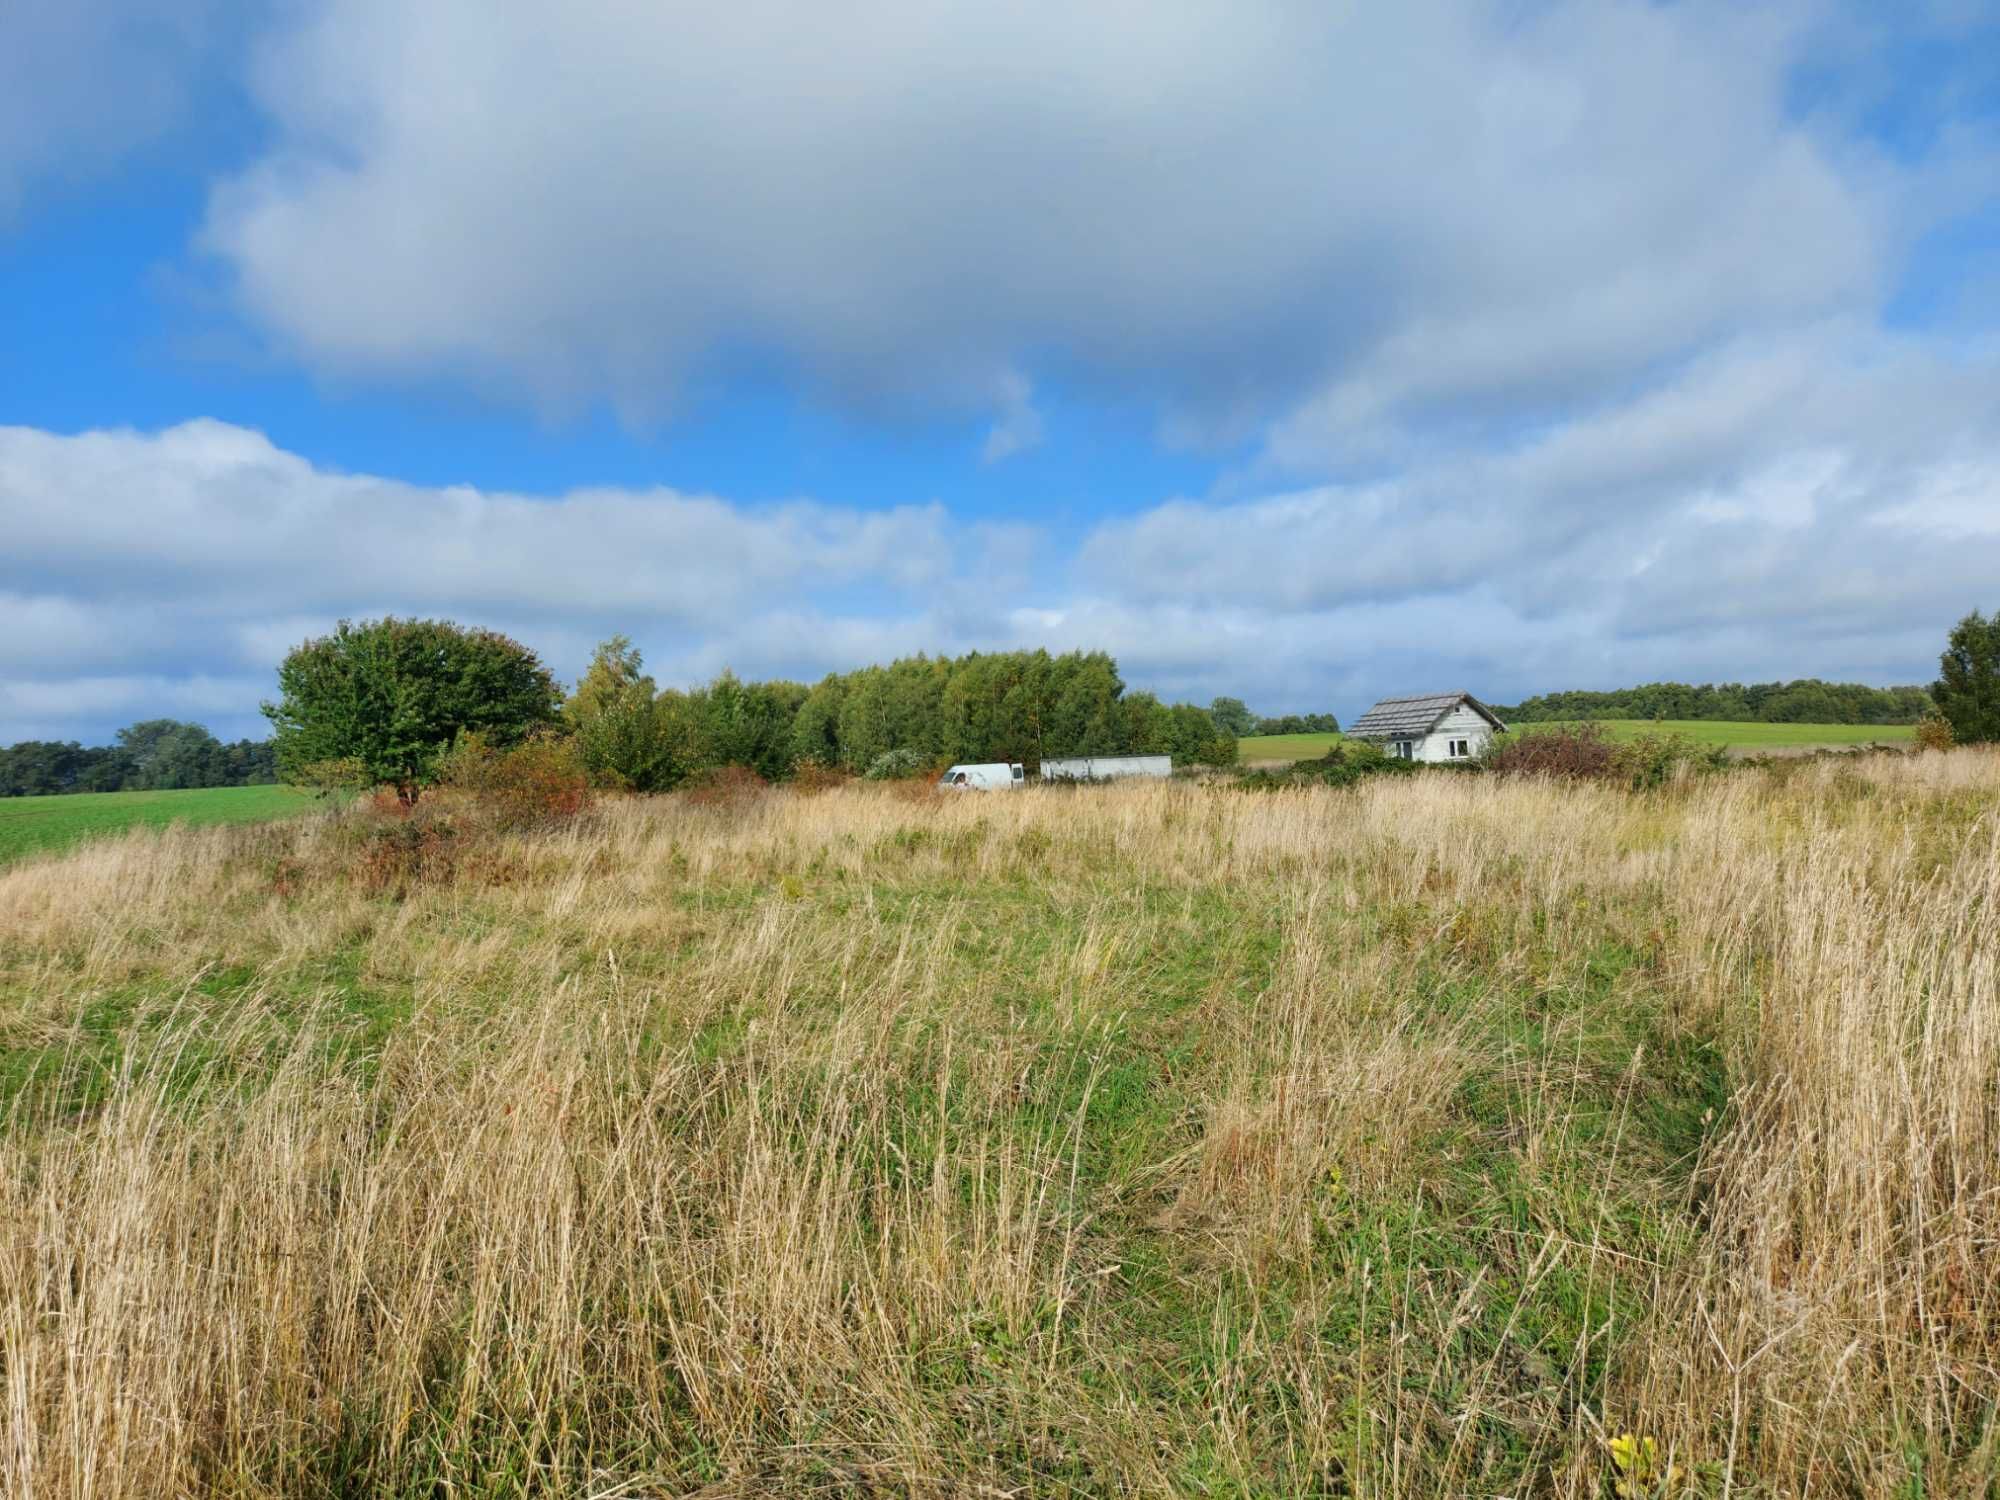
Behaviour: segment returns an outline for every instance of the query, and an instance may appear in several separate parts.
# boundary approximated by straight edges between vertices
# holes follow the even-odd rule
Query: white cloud
[[[745,672],[823,672],[875,649],[917,649],[981,610],[996,591],[1020,586],[1035,540],[1020,526],[954,526],[941,505],[870,510],[799,501],[752,507],[668,490],[580,489],[551,498],[417,485],[320,469],[249,429],[203,420],[152,433],[119,430],[67,435],[0,427],[0,509],[9,537],[0,559],[0,742],[73,724],[70,733],[104,733],[107,716],[154,693],[161,711],[223,712],[230,733],[256,732],[255,709],[284,650],[342,618],[391,613],[451,615],[508,630],[533,644],[561,672],[574,674],[598,639],[620,630],[638,637],[668,677],[706,677],[727,664]]]
[[[1994,605],[1991,539],[2000,521],[2000,363],[1945,359],[1924,346],[1834,327],[1728,347],[1657,387],[1502,446],[1442,444],[1382,480],[1322,486],[1234,503],[1182,499],[1097,528],[1079,555],[1085,584],[1139,614],[1110,618],[1118,634],[1187,683],[1253,682],[1263,652],[1276,652],[1298,677],[1339,680],[1344,662],[1374,688],[1476,686],[1501,698],[1564,684],[1610,686],[1650,679],[1817,675],[1928,681],[1945,628],[1966,609]],[[1194,648],[1205,622],[1237,620],[1264,632],[1260,649],[1243,649],[1230,628],[1211,628],[1208,665]]]
[[[533,0],[497,8],[474,0],[319,0],[265,50],[256,90],[276,130],[273,148],[215,194],[203,239],[233,272],[242,308],[281,345],[318,372],[396,380],[447,377],[563,410],[605,398],[637,418],[668,410],[689,375],[747,352],[780,360],[821,396],[863,409],[882,400],[993,412],[989,458],[1027,447],[1039,433],[1021,372],[1050,357],[1079,385],[1159,399],[1181,433],[1225,434],[1303,402],[1280,443],[1323,458],[1329,428],[1344,443],[1378,442],[1385,421],[1570,401],[1718,336],[1817,315],[1875,293],[1895,222],[1896,178],[1862,153],[1837,153],[1785,114],[1785,89],[1810,27],[1713,3],[1306,5],[1167,0],[1014,5],[875,0],[839,7]]]
[[[752,509],[668,490],[580,489],[550,501],[465,487],[430,488],[319,470],[252,431],[200,420],[153,435],[114,430],[64,438],[23,428],[0,429],[0,498],[10,513],[14,565],[41,580],[101,581],[152,599],[179,598],[199,612],[224,596],[237,608],[351,612],[418,598],[446,608],[471,603],[529,613],[634,611],[685,622],[704,621],[811,577],[819,586],[863,582],[890,589],[924,588],[950,573],[954,546],[939,505],[863,512],[800,501]]]
[[[1991,560],[1943,537],[2000,511],[2000,364],[1945,361],[1924,348],[1841,327],[1730,345],[1657,387],[1505,444],[1439,445],[1380,480],[1323,486],[1235,504],[1181,500],[1097,530],[1082,554],[1091,575],[1146,599],[1218,606],[1258,601],[1273,609],[1318,610],[1487,586],[1529,619],[1551,615],[1576,598],[1594,598],[1624,625],[1643,611],[1685,618],[1675,592],[1715,608],[1713,579],[1735,575],[1780,613],[1804,613],[1819,590],[1841,591],[1821,569],[1865,570],[1875,575],[1871,616],[1893,599],[1912,605],[1934,590],[1959,598],[1983,588]]]

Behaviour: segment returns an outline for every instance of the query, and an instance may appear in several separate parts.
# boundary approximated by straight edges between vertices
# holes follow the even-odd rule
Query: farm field
[[[314,805],[310,795],[290,787],[270,785],[169,791],[83,793],[66,795],[0,798],[0,864],[32,851],[62,848],[84,839],[137,826],[162,827],[178,821],[193,825],[264,820],[291,816]]]
[[[1326,754],[1331,747],[1343,738],[1339,733],[1307,733],[1299,734],[1242,737],[1238,742],[1239,762],[1243,764],[1277,761],[1293,761],[1317,758]]]
[[[1651,733],[1677,734],[1701,744],[1753,750],[1826,746],[1901,745],[1914,741],[1914,725],[1804,724],[1706,720],[1599,720],[1613,738],[1628,739]],[[1533,732],[1551,725],[1531,724],[1519,726],[1516,732]]]
[[[1750,751],[1822,746],[1851,746],[1871,744],[1907,744],[1914,738],[1913,726],[1827,725],[1695,720],[1681,721],[1602,720],[1607,732],[1614,738],[1631,738],[1648,733],[1674,733],[1706,745],[1718,744]],[[1324,755],[1341,737],[1337,733],[1249,737],[1239,740],[1239,758],[1244,764],[1309,759]],[[1530,732],[1558,726],[1538,723],[1519,726],[1516,732]]]
[[[198,1495],[1457,1496],[1983,1495],[2000,1464],[2000,923],[2000,752],[1962,751],[1737,770],[1655,792],[1446,776],[1258,793],[1192,782],[958,798],[886,784],[614,800],[545,831],[495,833],[463,802],[107,839],[0,873],[0,1328],[9,1392],[0,1492],[33,1497]]]

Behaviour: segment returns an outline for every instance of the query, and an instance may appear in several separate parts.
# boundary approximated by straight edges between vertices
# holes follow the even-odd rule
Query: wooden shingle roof
[[[1429,733],[1448,714],[1462,704],[1470,707],[1491,723],[1497,731],[1505,732],[1506,727],[1495,714],[1467,692],[1384,698],[1345,731],[1349,737],[1364,739],[1392,739],[1421,737]]]

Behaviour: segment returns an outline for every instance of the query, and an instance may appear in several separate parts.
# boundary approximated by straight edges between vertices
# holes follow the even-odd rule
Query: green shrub
[[[1615,769],[1635,790],[1662,786],[1682,776],[1706,774],[1726,768],[1729,762],[1726,747],[1719,745],[1701,745],[1680,734],[1644,734],[1616,747]]]
[[[1353,785],[1372,777],[1410,775],[1426,769],[1439,769],[1388,756],[1376,745],[1367,741],[1348,740],[1337,743],[1319,758],[1295,763],[1281,772],[1254,772],[1239,778],[1238,785],[1248,789],[1275,789],[1314,785],[1341,787]]]
[[[1989,618],[1975,610],[1962,619],[1950,633],[1947,648],[1940,658],[1940,676],[1929,691],[1937,712],[1949,723],[1955,743],[1968,744],[2000,741],[2000,610]]]

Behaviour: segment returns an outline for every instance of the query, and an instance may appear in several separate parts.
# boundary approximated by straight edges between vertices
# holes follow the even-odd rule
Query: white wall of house
[[[1411,742],[1409,758],[1417,761],[1438,763],[1476,758],[1494,736],[1492,726],[1486,719],[1469,707],[1461,705],[1446,716],[1432,732]],[[1392,741],[1383,748],[1393,755],[1400,753]]]

